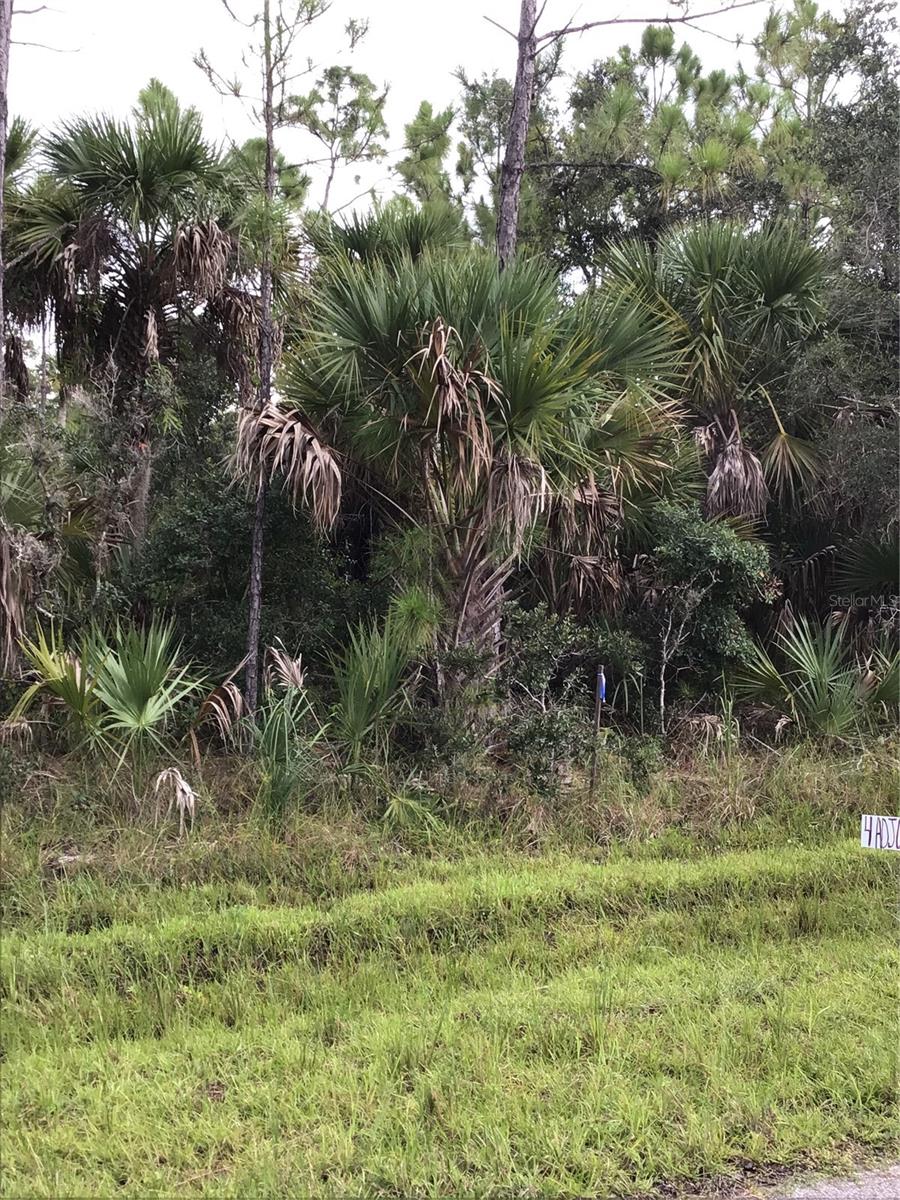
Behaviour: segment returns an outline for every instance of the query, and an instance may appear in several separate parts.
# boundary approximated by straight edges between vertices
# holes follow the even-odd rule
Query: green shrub
[[[789,627],[779,632],[775,640],[776,663],[762,647],[754,646],[745,667],[735,675],[735,688],[739,697],[763,702],[772,706],[803,734],[833,736],[846,734],[864,720],[882,713],[895,721],[900,700],[900,653],[886,645],[863,661],[855,654],[844,624],[816,625],[801,616]]]
[[[555,704],[546,711],[527,710],[510,717],[504,725],[506,748],[514,763],[521,768],[528,783],[539,796],[549,797],[557,795],[562,785],[566,769],[573,764],[585,764],[589,758],[592,740],[592,727],[584,709],[573,705]]]
[[[90,743],[98,745],[120,763],[128,759],[140,783],[150,757],[167,751],[166,737],[184,701],[198,690],[198,682],[190,676],[189,668],[179,664],[180,648],[174,641],[174,626],[153,621],[145,628],[117,626],[109,639],[97,626],[89,626],[69,649],[60,630],[52,626],[49,635],[39,626],[35,639],[22,642],[23,653],[37,679],[25,690],[12,712],[12,719],[22,718],[39,695],[47,695],[61,711],[72,746]]]

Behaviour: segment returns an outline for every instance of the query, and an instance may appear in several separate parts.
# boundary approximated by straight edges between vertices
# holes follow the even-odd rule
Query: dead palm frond
[[[302,690],[305,686],[305,673],[302,661],[302,654],[293,658],[281,644],[267,647],[266,652],[265,684],[268,691],[276,684],[287,690],[293,689]]]
[[[505,543],[511,555],[518,556],[522,551],[526,537],[547,507],[552,491],[547,473],[541,465],[512,454],[498,458],[494,463],[489,477],[485,507],[485,519],[493,527],[501,531]]]
[[[160,772],[155,780],[154,791],[156,798],[155,821],[158,825],[160,814],[160,790],[168,790],[170,794],[169,804],[165,814],[167,818],[174,808],[177,808],[179,817],[179,836],[183,836],[186,828],[186,816],[190,817],[190,828],[192,832],[194,826],[197,798],[196,793],[184,778],[179,769],[175,767],[169,767]]]
[[[461,340],[456,330],[438,315],[422,332],[423,346],[408,360],[407,369],[424,401],[423,423],[425,432],[444,448],[452,451],[456,487],[471,490],[478,487],[492,461],[493,439],[486,416],[486,406],[499,399],[499,386],[484,372],[476,369],[470,360],[461,366],[455,363],[450,349],[454,344],[461,350]]]
[[[554,544],[565,550],[573,550],[577,547],[584,549],[597,545],[622,518],[623,510],[621,497],[610,488],[598,485],[593,472],[589,472],[587,477],[570,489],[558,491],[553,500]]]
[[[587,477],[574,486],[555,491],[549,504],[547,524],[547,543],[538,563],[540,578],[548,598],[555,608],[581,607],[589,601],[608,607],[621,590],[622,573],[615,550],[614,531],[621,523],[623,516],[622,499],[610,488],[598,485],[592,471]]]
[[[230,676],[227,680],[213,688],[202,701],[198,711],[197,726],[209,720],[214,723],[223,742],[227,744],[235,739],[240,723],[245,711],[241,691]]]
[[[195,293],[210,298],[219,295],[225,287],[229,260],[232,249],[232,240],[214,219],[210,219],[199,223],[178,227],[173,240],[176,269],[181,278]]]
[[[740,438],[728,443],[719,456],[708,481],[706,505],[707,514],[711,516],[741,516],[758,517],[764,512],[768,499],[768,489],[760,462],[752,452],[745,447]]]
[[[707,462],[715,460],[718,441],[716,423],[712,423],[695,426],[692,431],[693,438],[703,459]]]
[[[221,292],[209,301],[209,311],[220,326],[222,335],[219,344],[219,352],[230,375],[237,383],[240,397],[244,403],[248,402],[254,390],[255,368],[258,351],[258,336],[260,317],[259,298],[245,289],[227,284]]]
[[[241,728],[241,722],[246,713],[242,693],[234,680],[247,663],[246,655],[234,668],[221,684],[214,687],[204,698],[200,704],[194,725],[195,729],[207,722],[213,723],[217,729],[222,742],[226,745],[237,741]]]
[[[302,499],[308,505],[316,525],[328,529],[337,518],[340,506],[342,482],[341,473],[334,455],[322,442],[304,416],[296,410],[283,408],[273,400],[260,410],[244,408],[238,417],[238,433],[232,467],[236,475],[258,489],[266,481],[282,476],[295,504]]]
[[[30,748],[34,739],[34,722],[21,717],[15,718],[10,717],[0,722],[0,745],[17,746],[23,749]]]
[[[156,313],[153,308],[148,308],[145,314],[143,340],[141,350],[142,357],[149,363],[159,362],[159,339]]]
[[[621,595],[624,584],[622,565],[613,548],[609,546],[605,553],[590,555],[579,554],[563,555],[550,552],[548,556],[550,563],[557,568],[554,572],[546,572],[551,584],[549,597],[557,609],[561,611],[572,609],[579,611],[586,609],[589,605],[598,607],[605,612],[613,610]]]
[[[707,488],[706,509],[708,516],[759,517],[765,510],[769,497],[764,473],[758,458],[744,444],[736,416],[732,410],[732,431],[727,437],[708,480]],[[721,424],[716,422],[721,432]]]

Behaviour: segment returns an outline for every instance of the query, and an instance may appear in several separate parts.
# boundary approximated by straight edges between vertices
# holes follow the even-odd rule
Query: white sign
[[[861,844],[862,848],[900,851],[900,817],[875,815],[861,815]]]

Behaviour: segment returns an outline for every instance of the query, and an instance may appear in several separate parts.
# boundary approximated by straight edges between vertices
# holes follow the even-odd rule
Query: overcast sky
[[[230,20],[220,0],[48,0],[48,11],[13,16],[13,41],[43,43],[56,49],[14,44],[10,67],[10,110],[44,127],[76,113],[101,110],[125,116],[141,87],[152,75],[161,78],[181,99],[201,109],[210,137],[240,141],[254,131],[239,101],[218,97],[191,59],[202,46],[227,75],[240,69],[240,50],[247,35]],[[377,186],[383,193],[394,189],[390,166],[402,154],[403,127],[424,98],[441,108],[455,101],[459,92],[452,72],[462,64],[470,75],[495,69],[511,78],[515,67],[515,43],[485,18],[485,14],[510,29],[517,25],[518,0],[335,0],[329,13],[305,34],[296,59],[302,64],[308,55],[318,64],[349,63],[391,89],[388,104],[389,148],[396,152],[366,170],[361,184],[354,183],[354,170],[345,171],[333,190],[333,204],[345,204],[364,186]],[[540,28],[559,28],[575,16],[577,23],[614,16],[654,15],[678,11],[662,0],[645,0],[640,8],[624,0],[548,0]],[[597,29],[567,40],[562,67],[570,75],[627,42],[640,40],[640,25]],[[690,29],[685,35],[707,67],[733,67],[740,57],[747,69],[753,69],[753,51]],[[702,22],[721,37],[751,39],[763,21],[767,4],[758,5]],[[369,35],[351,58],[342,29],[350,16],[369,18]],[[279,144],[291,162],[315,156],[300,134],[282,131]],[[259,9],[259,0],[231,0],[234,10],[248,15]],[[42,0],[13,0],[21,10],[38,7]],[[694,12],[716,7],[716,3],[694,0]],[[321,198],[321,181],[315,178],[311,202]],[[843,10],[843,0],[832,0],[831,10]]]

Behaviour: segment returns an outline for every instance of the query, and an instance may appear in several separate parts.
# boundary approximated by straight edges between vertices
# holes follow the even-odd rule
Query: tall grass
[[[0,968],[5,1007],[2,1195],[322,1195],[494,1195],[499,1181],[514,1195],[637,1197],[692,1181],[733,1180],[747,1166],[838,1162],[848,1146],[886,1152],[896,1140],[891,1056],[883,1050],[894,1028],[890,863],[844,843],[822,849],[740,853],[691,862],[453,864],[432,880],[413,879],[348,897],[327,909],[226,905],[218,912],[135,918],[79,936],[33,933],[8,938]]]
[[[387,762],[391,734],[408,701],[403,686],[404,677],[411,660],[415,644],[408,627],[396,610],[391,610],[382,624],[362,624],[350,630],[347,644],[343,651],[332,659],[332,675],[337,697],[331,713],[331,728],[345,765],[354,768],[359,767],[367,758]]]
[[[260,784],[257,799],[264,818],[277,823],[283,821],[292,803],[300,803],[320,781],[325,763],[315,749],[326,731],[317,724],[310,700],[304,687],[287,686],[279,693],[272,689],[267,689],[263,704],[250,726],[250,730],[260,775]]]

